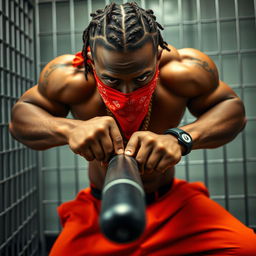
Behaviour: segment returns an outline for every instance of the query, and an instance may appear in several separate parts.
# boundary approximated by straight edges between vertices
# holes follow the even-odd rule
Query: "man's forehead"
[[[155,62],[156,58],[156,53],[153,52],[153,45],[150,43],[148,43],[137,49],[125,51],[110,50],[101,45],[95,48],[96,51],[94,55],[96,57],[95,62],[100,69],[104,69],[112,73],[135,73],[136,71],[152,67]]]

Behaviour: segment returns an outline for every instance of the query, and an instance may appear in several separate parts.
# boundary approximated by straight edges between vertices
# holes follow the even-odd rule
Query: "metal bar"
[[[254,12],[255,24],[256,26],[256,0],[254,0]]]
[[[244,181],[245,207],[245,219],[246,225],[249,225],[249,211],[248,192],[247,172],[247,165],[246,160],[247,156],[246,151],[246,133],[245,128],[242,132],[242,139],[243,159],[243,177]],[[236,25],[236,35],[238,54],[238,55],[239,75],[239,83],[241,87],[241,99],[244,100],[244,91],[243,78],[242,63],[242,59],[240,51],[241,47],[240,42],[240,34],[238,10],[238,4],[237,0],[235,0],[235,5]]]
[[[37,224],[39,228],[39,232],[38,237],[39,235],[40,251],[40,255],[44,256],[45,254],[46,256],[46,245],[45,238],[43,233],[45,220],[44,221],[43,200],[43,182],[42,184],[43,178],[42,166],[43,164],[43,154],[42,152],[38,152],[37,156],[38,170],[37,169],[38,177],[37,181],[38,189],[38,200],[37,204],[39,217],[38,218]],[[34,71],[35,77],[35,81],[37,81],[39,76],[40,70],[36,67],[39,67],[40,59],[40,50],[39,30],[40,32],[39,25],[39,7],[38,0],[36,0],[35,7],[35,11],[33,16],[34,22],[35,20],[34,31],[33,30],[34,34],[35,45],[34,49],[35,63],[35,73]]]
[[[52,10],[53,34],[52,33],[53,39],[53,51],[54,59],[57,55],[57,33],[56,35],[57,29],[56,10],[56,0],[53,0],[52,3]],[[56,150],[57,160],[57,190],[58,204],[59,206],[62,202],[61,183],[61,179],[60,160],[60,150],[57,146]],[[58,223],[58,227],[60,231],[61,230],[61,226],[59,221]]]
[[[71,44],[71,50],[73,54],[75,51],[75,32],[74,34],[75,29],[75,25],[74,4],[74,0],[70,0],[69,10],[70,16],[70,26]],[[79,180],[78,163],[78,159],[76,155],[74,153],[73,155],[74,161],[75,183],[75,192],[78,193],[79,189]]]
[[[199,46],[199,50],[202,50],[202,34],[201,11],[201,7],[200,0],[197,0],[197,12],[198,30],[198,36]],[[204,172],[204,182],[207,188],[209,186],[209,182],[208,167],[208,161],[207,150],[205,149],[203,149],[203,154]]]
[[[181,47],[184,47],[184,38],[183,33],[184,33],[183,18],[183,5],[181,0],[178,1],[179,24],[179,35],[180,43]],[[185,178],[188,182],[190,179],[190,171],[189,173],[190,158],[187,154],[182,160],[184,161],[185,169]],[[185,114],[184,119],[184,123],[186,124],[188,123],[188,119],[187,114]],[[187,1],[186,3],[188,3]]]
[[[229,209],[229,199],[228,180],[228,173],[227,160],[227,156],[226,147],[224,144],[223,149],[223,154],[224,178],[224,184],[225,202],[225,206],[228,211]],[[219,1],[217,0],[215,0],[216,17],[217,33],[217,38],[218,52],[221,52],[221,40],[220,21],[220,14]],[[220,54],[219,53],[218,57],[220,65],[220,71],[219,69],[220,77],[224,76],[223,75],[222,55]]]
[[[206,24],[215,23],[217,22],[217,19],[198,19],[194,20],[183,20],[180,22],[184,25],[196,25],[198,23]],[[173,22],[163,23],[165,27],[170,26],[177,26],[181,23],[179,22],[175,22],[175,21]],[[237,19],[230,17],[226,18],[219,18],[218,22],[219,21],[221,22],[224,21],[234,21]],[[242,20],[255,19],[255,16],[241,16],[240,15],[239,20]]]

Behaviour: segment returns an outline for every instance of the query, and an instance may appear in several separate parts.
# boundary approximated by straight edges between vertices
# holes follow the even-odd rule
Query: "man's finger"
[[[93,155],[91,148],[90,147],[86,147],[83,151],[78,154],[80,155],[86,159],[87,161],[91,161],[95,159],[94,153]]]
[[[114,150],[116,154],[123,154],[124,152],[124,148],[122,136],[116,124],[112,124],[114,125],[111,125],[110,129],[110,133],[113,143],[114,146]]]
[[[144,174],[145,168],[146,162],[147,164],[148,159],[152,153],[152,147],[148,146],[143,146],[143,144],[142,144],[139,149],[136,155],[136,159],[139,164],[140,170],[142,174]]]
[[[103,161],[105,158],[105,154],[103,149],[99,141],[93,141],[95,142],[91,143],[91,148],[92,152],[96,159],[96,160],[101,161]]]
[[[153,150],[147,161],[147,163],[145,167],[146,170],[155,170],[157,167],[159,163],[162,159],[163,158],[163,154],[162,154],[158,151],[157,150]]]
[[[125,150],[125,154],[129,156],[134,156],[134,155],[139,144],[139,137],[135,132],[131,137],[126,146]]]
[[[114,148],[113,143],[109,135],[105,136],[100,140],[100,142],[101,146],[104,152],[105,156],[104,162],[107,162],[108,161],[110,156],[111,156],[112,153],[113,155],[113,150]]]

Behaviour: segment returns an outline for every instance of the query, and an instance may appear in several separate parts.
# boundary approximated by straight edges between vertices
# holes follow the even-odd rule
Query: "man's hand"
[[[68,139],[69,145],[71,149],[74,153],[78,154],[86,158],[86,160],[91,161],[95,159],[99,161],[107,162],[112,153],[115,152],[115,154],[124,154],[124,147],[122,137],[118,127],[115,121],[112,117],[106,116],[101,117],[96,117],[82,123],[70,131],[68,135]]]
[[[152,132],[146,131],[138,131],[133,134],[130,139],[125,149],[125,154],[131,156],[135,157],[135,158],[139,164],[140,170],[143,174],[144,171],[151,172],[155,171],[162,172],[166,171],[167,168],[176,165],[180,160],[182,156],[182,150],[181,145],[178,144],[178,140],[173,136],[168,134],[166,135],[162,135],[156,134]]]

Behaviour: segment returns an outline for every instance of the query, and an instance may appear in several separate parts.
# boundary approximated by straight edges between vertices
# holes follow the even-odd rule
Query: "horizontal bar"
[[[0,216],[2,216],[6,214],[21,203],[25,201],[25,199],[34,194],[35,192],[36,194],[37,188],[35,187],[33,188],[28,192],[20,198],[15,201],[17,202],[12,203],[11,206],[10,206],[6,208],[5,208],[3,212],[0,212]]]
[[[33,210],[29,216],[27,216],[27,219],[22,223],[23,224],[19,226],[17,230],[15,230],[11,236],[7,238],[7,239],[4,243],[0,245],[0,250],[1,250],[10,242],[11,242],[12,239],[20,232],[21,232],[22,229],[37,215],[37,210]],[[38,233],[37,230],[33,233],[36,234]]]
[[[4,179],[0,180],[0,185],[5,183],[13,179],[23,175],[24,174],[34,169],[36,169],[37,166],[32,167],[34,168],[26,168],[22,170],[19,170],[19,172],[13,175],[8,176],[7,178],[2,178]]]
[[[185,25],[196,25],[200,23],[201,24],[205,24],[216,23],[220,21],[221,22],[225,22],[234,21],[235,23],[236,19],[237,18],[222,18],[218,19],[207,19],[195,20],[176,22],[166,23],[162,24],[166,29],[166,27],[175,26],[179,26],[180,24]],[[237,19],[240,20],[248,20],[253,19],[253,21],[255,17],[253,16],[241,16]]]

